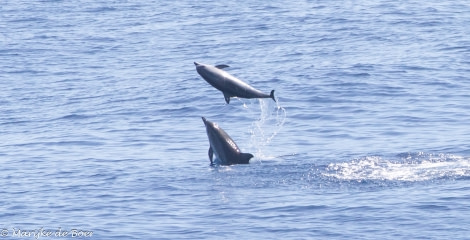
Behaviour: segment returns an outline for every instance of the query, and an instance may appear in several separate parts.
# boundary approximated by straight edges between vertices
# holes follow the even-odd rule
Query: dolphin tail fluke
[[[272,90],[270,94],[270,98],[271,98],[276,102],[275,96],[274,95],[274,91],[276,90]]]
[[[249,153],[241,153],[240,163],[238,164],[248,164],[250,159],[254,156],[253,155]]]

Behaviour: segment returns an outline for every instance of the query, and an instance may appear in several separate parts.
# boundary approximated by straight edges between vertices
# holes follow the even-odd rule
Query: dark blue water
[[[53,232],[47,239],[260,239],[468,239],[470,223],[470,5],[465,1],[304,1],[300,2],[202,1],[7,1],[0,5],[0,236],[9,239],[35,239],[34,233],[42,230]],[[193,61],[211,64],[229,64],[227,71],[264,92],[275,89],[278,102],[267,99],[234,99],[227,106],[221,93],[210,86],[196,72]],[[210,168],[207,153],[209,145],[201,116],[217,123],[230,134],[243,151],[255,154],[250,164]],[[92,232],[92,237],[76,236],[80,231]]]

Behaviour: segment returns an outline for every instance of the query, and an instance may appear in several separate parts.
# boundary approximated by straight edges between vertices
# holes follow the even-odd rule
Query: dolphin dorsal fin
[[[221,69],[229,67],[228,65],[222,64],[220,65],[216,65],[215,67],[219,69]]]

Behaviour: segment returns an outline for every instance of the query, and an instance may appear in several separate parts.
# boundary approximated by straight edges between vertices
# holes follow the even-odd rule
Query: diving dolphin
[[[220,161],[220,165],[246,164],[248,164],[253,155],[249,153],[242,153],[236,144],[228,134],[221,128],[217,124],[210,121],[203,117],[201,117],[206,127],[206,130],[210,145],[208,153],[211,165],[214,165],[213,158],[213,154],[215,154],[217,159]]]
[[[230,66],[227,65],[217,65],[215,66],[194,62],[197,71],[199,75],[211,85],[222,92],[224,96],[226,102],[228,105],[230,101],[230,97],[249,98],[272,98],[275,102],[274,91],[273,89],[270,94],[271,95],[265,94],[233,76],[222,69]]]

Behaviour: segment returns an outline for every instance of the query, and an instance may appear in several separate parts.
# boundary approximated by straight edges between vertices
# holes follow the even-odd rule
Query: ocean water
[[[11,239],[365,239],[469,239],[470,229],[470,4],[466,1],[272,1],[268,2],[240,1],[76,1],[46,0],[40,1],[4,0],[0,10],[0,238]],[[204,81],[195,70],[194,61],[211,64],[228,64],[227,71],[264,92],[275,89],[277,103],[269,99],[233,99],[227,106],[222,94]],[[209,145],[201,116],[217,123],[230,134],[242,150],[256,155],[248,165],[210,167],[207,152]]]

